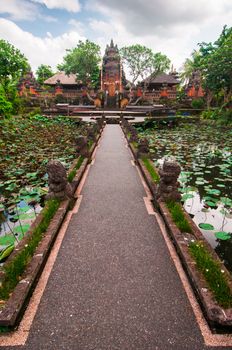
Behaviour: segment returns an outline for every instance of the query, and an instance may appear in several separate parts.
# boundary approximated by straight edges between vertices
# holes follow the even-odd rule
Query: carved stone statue
[[[80,135],[80,136],[77,137],[75,141],[76,145],[76,150],[77,154],[87,158],[89,157],[89,152],[88,148],[87,139],[86,137]]]
[[[93,124],[93,126],[89,126],[87,130],[87,138],[88,140],[92,140],[94,142],[96,139],[96,130],[97,132],[96,127],[97,126],[95,123],[95,127]]]
[[[163,164],[162,168],[159,169],[160,181],[157,192],[157,199],[159,199],[163,201],[170,200],[178,201],[181,199],[181,195],[178,191],[179,183],[177,180],[179,175],[181,171],[180,165],[175,161],[173,160],[165,160]]]
[[[148,139],[144,138],[140,138],[142,139],[139,139],[138,145],[138,149],[137,156],[139,158],[144,157],[148,157],[149,159],[150,154],[149,154],[150,152],[149,147],[149,143]]]
[[[136,129],[131,125],[130,124],[129,130],[128,130],[130,134],[129,142],[138,142],[138,134]]]
[[[67,174],[65,169],[61,162],[56,160],[52,160],[48,163],[47,167],[48,179],[49,190],[46,198],[49,199],[58,198],[63,199],[68,198],[72,198],[72,189],[70,183],[68,183],[67,178]]]

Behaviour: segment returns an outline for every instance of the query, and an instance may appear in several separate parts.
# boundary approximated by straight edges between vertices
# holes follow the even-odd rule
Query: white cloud
[[[66,49],[72,48],[76,46],[79,40],[85,40],[85,38],[76,32],[72,31],[63,34],[59,36],[54,37],[49,33],[43,38],[35,36],[28,32],[22,30],[21,28],[11,21],[6,19],[0,18],[0,28],[1,38],[8,41],[20,50],[28,59],[34,72],[40,64],[47,64],[55,68],[59,62],[60,64],[63,58],[66,53]]]
[[[211,0],[199,0],[194,2],[183,0],[154,0],[150,1],[134,0],[124,0],[123,2],[115,0],[88,0],[86,6],[86,10],[94,10],[104,15],[105,20],[97,20],[91,17],[89,25],[95,33],[94,37],[103,49],[112,37],[119,47],[125,46],[137,43],[150,47],[156,52],[160,51],[168,56],[172,61],[175,67],[179,69],[186,58],[189,57],[192,51],[197,48],[197,43],[204,41],[208,42],[216,40],[222,30],[223,25],[232,26],[232,4],[231,0],[223,0],[219,1]]]
[[[0,14],[2,14],[7,15],[9,19],[17,21],[27,20],[29,21],[33,21],[37,18],[46,22],[55,22],[58,20],[57,19],[51,16],[42,14],[37,4],[30,2],[26,0],[2,0],[0,6]]]
[[[176,25],[188,25],[190,24],[201,25],[207,21],[210,17],[221,14],[225,15],[228,11],[232,12],[232,5],[231,0],[222,0],[218,1],[212,0],[199,0],[194,2],[183,0],[155,0],[151,1],[133,0],[126,0],[122,1],[114,0],[88,0],[87,5],[87,9],[93,9],[123,24],[131,34],[138,35],[150,35],[151,31],[162,34],[169,31],[169,36],[172,36],[172,27]]]
[[[62,61],[66,48],[75,47],[79,40],[85,40],[85,30],[88,34],[89,39],[98,43],[101,47],[102,53],[112,37],[119,47],[138,43],[151,48],[156,52],[160,51],[168,56],[172,61],[175,67],[179,69],[186,58],[190,56],[191,52],[197,48],[197,43],[203,41],[207,42],[217,40],[224,24],[232,26],[232,0],[199,0],[191,3],[184,0],[153,0],[149,1],[139,0],[126,0],[122,1],[114,0],[86,0],[85,10],[91,10],[91,17],[88,21],[88,26],[82,24],[81,17],[77,20],[75,17],[69,20],[70,31],[58,36],[47,34],[41,38],[23,30],[10,20],[0,19],[0,36],[4,39],[8,40],[22,51],[29,60],[34,70],[41,62],[53,66]],[[46,21],[55,21],[53,17],[46,16],[48,11],[42,16],[42,8],[39,3],[50,8],[62,8],[71,12],[76,12],[80,10],[79,0],[1,0],[0,13],[8,14],[12,19],[31,19],[40,18]],[[94,15],[94,11],[97,12],[97,20]],[[53,14],[51,9],[49,13]]]
[[[32,3],[25,0],[9,0],[7,1],[1,1],[0,8],[0,13],[9,15],[10,18],[14,20],[34,20],[37,15],[37,9],[36,5]]]
[[[70,19],[68,23],[76,32],[77,30],[79,34],[84,35],[85,28],[84,26],[81,22],[74,19]]]
[[[81,8],[80,4],[78,0],[31,0],[38,3],[43,4],[49,9],[61,9],[66,10],[70,12],[79,12]]]

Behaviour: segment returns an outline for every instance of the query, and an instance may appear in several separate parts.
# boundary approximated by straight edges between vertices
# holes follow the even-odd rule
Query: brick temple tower
[[[122,80],[124,76],[123,73],[119,51],[117,45],[114,44],[112,39],[110,45],[111,46],[107,45],[103,59],[101,74],[101,89],[104,93],[105,106],[111,108],[117,107],[119,102],[119,96],[122,91]]]

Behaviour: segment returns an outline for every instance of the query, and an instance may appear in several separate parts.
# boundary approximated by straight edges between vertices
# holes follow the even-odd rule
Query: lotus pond
[[[154,124],[152,128],[144,129],[140,126],[137,127],[141,137],[148,138],[154,162],[157,167],[162,163],[165,157],[175,157],[181,166],[182,170],[179,179],[182,196],[182,201],[186,210],[193,219],[196,224],[201,230],[204,236],[217,253],[229,270],[232,271],[232,152],[232,130],[213,126],[202,123],[197,124],[189,123],[183,123],[170,129],[168,126],[159,127]]]
[[[22,238],[41,209],[43,199],[47,192],[47,183],[46,166],[48,161],[52,159],[58,159],[68,168],[75,157],[75,137],[83,132],[82,127],[77,121],[64,117],[49,118],[38,115],[33,117],[13,117],[9,119],[2,119],[0,122],[0,253],[7,245],[16,243]]]

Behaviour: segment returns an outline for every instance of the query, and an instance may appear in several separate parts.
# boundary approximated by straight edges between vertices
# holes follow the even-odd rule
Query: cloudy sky
[[[57,64],[62,62],[65,50],[76,46],[78,40],[85,40],[86,38],[99,44],[103,52],[112,37],[119,47],[139,43],[151,48],[156,52],[160,51],[168,56],[176,69],[180,68],[185,59],[190,56],[193,49],[197,48],[197,43],[203,41],[207,42],[216,40],[225,24],[232,26],[232,0],[122,0],[0,0],[0,38],[7,40],[21,50],[28,59],[34,71],[41,64],[48,64],[55,68]]]

